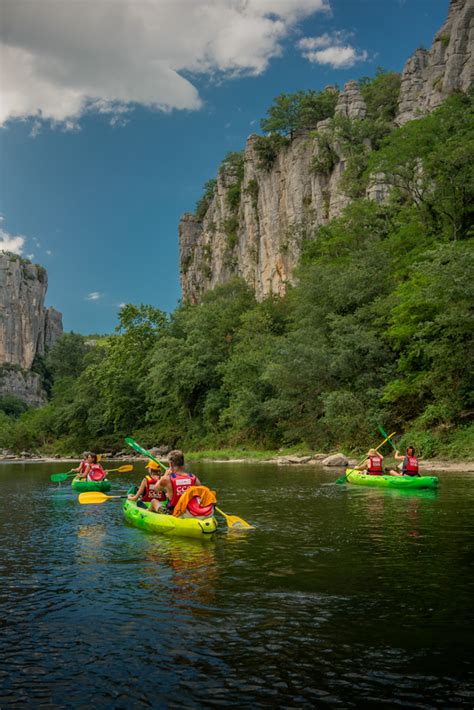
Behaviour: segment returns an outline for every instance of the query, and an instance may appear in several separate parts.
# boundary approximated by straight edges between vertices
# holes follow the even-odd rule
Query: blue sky
[[[117,2],[73,1],[62,18],[53,0],[42,0],[34,5],[26,0],[4,0],[1,82],[5,96],[0,133],[1,164],[0,183],[0,243],[47,267],[49,278],[47,302],[62,312],[65,329],[87,334],[113,332],[120,303],[148,303],[171,312],[179,300],[178,221],[183,211],[193,211],[205,181],[214,176],[223,157],[229,150],[241,150],[276,95],[301,89],[318,89],[375,73],[376,67],[400,71],[409,55],[420,45],[428,47],[447,14],[448,0],[249,0],[250,15],[240,16],[233,0],[153,0],[158,16],[137,17],[138,0],[128,15],[125,0],[119,12],[104,19],[93,14]],[[209,14],[191,17],[190,2]],[[312,46],[311,60],[302,55]],[[33,8],[43,12],[35,18]],[[83,100],[93,94],[94,101]]]

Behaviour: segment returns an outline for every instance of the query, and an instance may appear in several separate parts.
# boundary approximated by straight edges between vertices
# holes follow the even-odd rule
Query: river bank
[[[280,466],[287,466],[298,467],[304,465],[318,465],[330,469],[343,469],[347,466],[354,466],[360,463],[360,459],[349,457],[344,457],[345,461],[327,464],[323,462],[330,456],[326,454],[304,455],[281,455],[265,456],[266,452],[248,452],[243,456],[232,456],[217,452],[207,452],[190,452],[187,456],[187,461],[192,462],[225,464],[248,463],[276,464]],[[463,460],[457,461],[441,459],[427,459],[419,458],[420,466],[425,472],[455,472],[474,473],[474,460]],[[22,463],[63,463],[69,465],[76,465],[79,459],[70,457],[30,456],[18,456],[8,455],[0,458],[0,464],[7,463],[17,464]],[[126,461],[136,461],[141,464],[149,459],[132,453],[130,455],[112,456],[102,460],[102,463]],[[385,462],[389,465],[395,466],[396,462],[386,457]],[[342,453],[331,457],[341,456],[345,456]],[[161,458],[166,464],[166,457]]]

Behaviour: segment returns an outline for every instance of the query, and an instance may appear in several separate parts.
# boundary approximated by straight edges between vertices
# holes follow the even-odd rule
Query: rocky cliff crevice
[[[188,213],[182,217],[179,227],[181,286],[184,299],[196,304],[205,292],[235,276],[244,278],[260,299],[271,293],[281,294],[293,280],[303,241],[314,236],[315,229],[338,215],[350,201],[341,184],[348,157],[331,130],[331,120],[318,122],[316,130],[296,133],[290,143],[279,150],[272,165],[263,166],[257,150],[258,136],[249,136],[243,155],[243,178],[233,166],[224,163],[219,172],[212,198],[202,220]],[[436,108],[449,94],[458,89],[466,91],[472,86],[473,62],[473,16],[474,0],[451,0],[447,21],[436,35],[430,52],[419,48],[408,61],[403,71],[396,123],[400,125]],[[367,107],[357,81],[349,81],[341,93],[335,110],[336,116],[362,121],[367,117]],[[380,202],[387,197],[387,189],[374,177],[364,193],[369,198]],[[327,133],[332,159],[321,170],[321,139]],[[232,197],[240,190],[240,198],[237,205]]]
[[[29,262],[13,254],[0,251],[0,367],[2,371],[0,382],[0,393],[14,394],[36,407],[46,399],[37,375],[30,370],[36,357],[44,355],[46,350],[59,338],[63,331],[61,313],[52,308],[45,308],[44,301],[48,284],[47,272],[43,267]]]

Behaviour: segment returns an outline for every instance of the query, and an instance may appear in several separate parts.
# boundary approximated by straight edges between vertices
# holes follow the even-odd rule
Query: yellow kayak
[[[145,508],[137,506],[137,502],[126,499],[123,508],[125,520],[130,524],[149,532],[161,534],[169,536],[179,536],[206,539],[210,539],[217,529],[217,522],[214,516],[204,517],[176,517],[172,515],[162,514],[151,512]]]

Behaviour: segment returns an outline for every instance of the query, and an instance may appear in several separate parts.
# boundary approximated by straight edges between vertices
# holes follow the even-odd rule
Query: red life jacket
[[[368,475],[383,475],[383,470],[382,463],[383,459],[379,456],[369,456],[369,467],[367,471]]]
[[[182,494],[190,487],[196,485],[196,477],[192,474],[188,473],[180,474],[171,473],[170,479],[173,491],[173,497],[168,503],[168,508],[174,508]]]
[[[86,459],[84,459],[80,462],[79,469],[79,473],[84,473],[86,469],[88,463]]]
[[[402,471],[403,475],[410,475],[414,476],[418,475],[419,471],[418,466],[418,459],[414,456],[406,456],[403,462]]]
[[[87,476],[88,480],[93,481],[100,481],[106,478],[106,473],[103,469],[100,464],[92,464],[89,471]]]
[[[155,499],[155,500],[164,501],[166,500],[166,494],[164,490],[157,491],[156,488],[159,482],[160,478],[155,478],[149,475],[145,476],[146,483],[146,487],[142,497],[142,502],[150,502]]]

